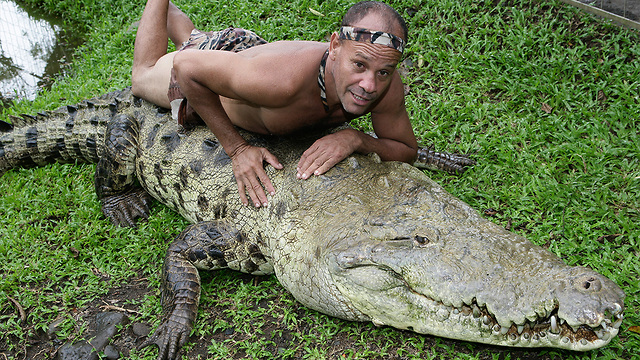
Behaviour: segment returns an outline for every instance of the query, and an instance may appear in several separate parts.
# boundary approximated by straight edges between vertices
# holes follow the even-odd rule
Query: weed
[[[553,251],[569,264],[588,266],[615,280],[627,292],[626,315],[620,334],[609,346],[585,354],[562,351],[503,349],[419,335],[408,332],[333,319],[301,306],[271,277],[259,279],[226,271],[204,274],[202,305],[186,356],[208,358],[356,359],[390,357],[413,359],[498,359],[543,358],[547,359],[640,358],[640,336],[627,329],[640,325],[640,262],[638,254],[640,213],[640,40],[637,33],[621,29],[553,0],[499,1],[401,0],[390,3],[407,18],[411,34],[403,77],[410,91],[406,103],[418,139],[443,151],[471,153],[479,164],[462,176],[428,173],[449,191],[479,210],[495,209],[492,220]],[[42,168],[9,170],[0,180],[0,350],[18,358],[33,355],[52,324],[57,324],[56,334],[62,342],[83,337],[86,325],[80,314],[96,299],[105,299],[109,290],[139,281],[149,286],[145,295],[127,304],[140,313],[134,319],[158,325],[160,313],[159,273],[166,246],[187,223],[165,207],[155,206],[150,219],[135,230],[114,228],[102,215],[93,188],[93,165],[51,165]],[[66,74],[33,101],[19,102],[1,112],[3,116],[49,110],[129,85],[135,32],[132,25],[140,16],[145,1],[103,0],[24,0],[77,23],[86,40]],[[228,4],[199,1],[176,1],[193,19],[197,27],[207,29],[235,26],[253,29],[271,41],[285,39],[324,41],[336,28],[344,11],[353,1],[261,0]],[[129,352],[131,358],[155,358],[154,349]],[[354,121],[355,127],[371,128],[367,118]],[[10,296],[26,311],[24,320]]]

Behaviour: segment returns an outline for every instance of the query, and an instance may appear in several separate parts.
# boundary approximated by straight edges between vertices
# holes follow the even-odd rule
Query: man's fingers
[[[313,171],[314,175],[321,175],[328,171],[330,169],[337,164],[337,161],[333,160],[330,157],[315,169]]]
[[[238,182],[238,187],[241,200],[247,206],[249,198],[255,207],[268,206],[267,197],[263,187],[264,186],[269,193],[274,194],[275,191],[273,186],[269,180],[267,175],[264,173],[250,177]]]
[[[298,176],[299,178],[301,174],[300,172],[308,167],[307,163],[306,163],[310,153],[312,152],[311,148],[309,148],[302,154],[297,167]]]
[[[263,187],[267,187],[267,186],[262,179],[262,177],[258,178],[256,176],[255,181],[252,181],[252,188],[256,197],[251,198],[254,199],[254,203],[257,207],[264,206],[266,207],[268,203],[266,194]],[[264,178],[268,180],[266,174],[264,174]],[[269,185],[273,190],[273,187],[269,181]],[[267,191],[272,192],[268,188]]]
[[[245,206],[248,205],[248,200],[246,194],[245,186],[244,186],[243,182],[239,181],[237,181],[237,183],[239,194],[241,201]]]
[[[267,206],[267,197],[265,190],[270,194],[274,194],[275,190],[266,173],[264,167],[264,162],[267,162],[277,169],[282,169],[283,166],[274,155],[264,148],[252,147],[247,147],[242,151],[234,154],[232,158],[233,164],[233,171],[236,178],[241,200],[246,206],[250,200],[256,207]]]
[[[274,195],[275,193],[275,189],[266,173],[259,173],[258,176],[260,182],[264,187],[264,188],[270,195]],[[266,207],[267,203],[266,200],[266,196],[265,194],[265,199],[263,203]],[[262,189],[262,185],[260,188]]]
[[[322,154],[316,151],[315,147],[307,150],[302,156],[299,162],[297,173],[297,177],[301,179],[306,179],[313,174],[313,172],[320,166],[315,164],[324,161],[319,158]]]
[[[272,154],[267,150],[265,148],[264,160],[278,170],[283,169],[283,165],[279,162],[276,156]]]
[[[256,181],[247,185],[245,189],[246,189],[246,191],[249,195],[250,199],[252,200],[255,207],[260,207],[263,202],[259,197],[259,192],[262,191],[263,193],[263,198],[264,196],[264,192],[263,192],[261,184],[256,180]],[[266,197],[265,200],[266,202]]]

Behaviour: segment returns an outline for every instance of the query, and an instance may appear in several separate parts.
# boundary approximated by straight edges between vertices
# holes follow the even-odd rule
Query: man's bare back
[[[134,94],[168,108],[167,88],[172,71],[181,92],[190,105],[216,136],[232,161],[241,201],[247,205],[250,198],[256,207],[267,206],[267,193],[274,194],[274,189],[262,166],[265,162],[280,170],[282,166],[275,157],[265,149],[249,145],[239,134],[236,127],[259,133],[284,135],[312,127],[335,125],[370,112],[372,123],[377,139],[350,128],[322,137],[302,155],[297,168],[299,179],[322,174],[354,152],[366,153],[375,152],[384,160],[414,161],[418,146],[405,108],[402,82],[395,68],[401,57],[406,28],[402,19],[394,10],[381,3],[358,3],[347,12],[345,22],[350,15],[354,24],[344,24],[339,33],[333,33],[330,43],[285,41],[253,46],[238,52],[188,49],[163,55],[158,49],[158,42],[170,38],[177,44],[191,38],[185,33],[193,30],[193,25],[183,13],[167,0],[148,0],[136,39],[132,81]]]
[[[287,134],[313,126],[325,126],[338,124],[348,121],[342,109],[337,109],[331,113],[325,112],[320,95],[320,90],[317,84],[320,60],[328,47],[326,43],[291,41],[271,43],[254,47],[238,53],[227,53],[232,57],[245,57],[255,59],[260,58],[259,63],[264,63],[263,73],[267,83],[272,83],[271,90],[267,97],[263,93],[258,103],[251,103],[226,97],[221,97],[221,102],[232,123],[241,128],[258,133],[280,135]],[[282,73],[290,75],[282,78]]]

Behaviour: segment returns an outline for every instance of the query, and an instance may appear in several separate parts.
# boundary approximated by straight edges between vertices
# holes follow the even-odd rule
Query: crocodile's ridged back
[[[34,167],[56,162],[97,162],[104,149],[104,137],[106,125],[112,117],[124,108],[129,107],[135,100],[129,88],[84,101],[75,106],[65,106],[51,112],[41,113],[36,116],[23,115],[22,118],[12,117],[13,129],[0,133],[0,175],[10,169],[18,167]]]

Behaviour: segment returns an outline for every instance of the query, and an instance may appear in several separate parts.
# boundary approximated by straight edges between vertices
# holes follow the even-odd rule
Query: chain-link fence
[[[564,2],[577,7],[595,15],[600,16],[626,27],[640,30],[640,0],[560,0]]]
[[[8,0],[0,0],[0,98],[21,98],[34,99],[40,86],[44,86],[46,78],[59,70],[58,58],[52,55],[56,49],[61,28],[43,19],[34,18],[13,2]]]

